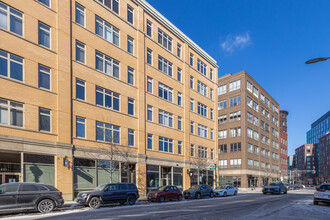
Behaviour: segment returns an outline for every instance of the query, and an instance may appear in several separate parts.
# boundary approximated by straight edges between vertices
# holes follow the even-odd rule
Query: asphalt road
[[[330,219],[330,204],[322,204],[316,207],[312,203],[314,190],[300,190],[298,191],[291,191],[287,194],[275,195],[264,195],[261,193],[241,193],[237,196],[216,198],[204,198],[199,200],[191,199],[179,202],[175,201],[171,202],[145,204],[130,206],[117,206],[103,207],[96,210],[92,210],[85,208],[73,211],[69,210],[61,212],[55,212],[47,215],[35,214],[12,217],[8,219],[34,219],[55,220],[59,219],[64,220],[68,219],[72,220],[93,219],[160,219],[217,219],[274,219],[309,219]]]

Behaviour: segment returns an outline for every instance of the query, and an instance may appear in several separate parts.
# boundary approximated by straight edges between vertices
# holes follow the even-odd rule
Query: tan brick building
[[[213,184],[214,174],[209,168],[214,167],[217,142],[216,106],[217,72],[218,67],[215,60],[205,52],[144,0],[8,0],[0,2],[0,116],[0,183],[16,181],[29,181],[51,183],[63,191],[65,199],[72,199],[76,192],[93,188],[102,183],[111,182],[136,182],[142,193],[166,184],[174,184],[186,189],[192,184],[203,183]],[[196,171],[198,167],[195,158],[200,158],[206,164],[201,172]]]
[[[245,71],[234,74],[228,74],[218,78],[218,122],[219,126],[218,130],[219,166],[219,184],[235,184],[242,188],[260,187],[270,181],[275,181],[280,179],[279,168],[280,162],[279,157],[280,153],[279,144],[279,104]]]

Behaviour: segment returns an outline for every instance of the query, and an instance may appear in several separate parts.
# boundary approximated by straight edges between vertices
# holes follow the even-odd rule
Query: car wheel
[[[314,205],[318,205],[319,202],[314,200],[313,203]]]
[[[55,204],[52,200],[48,199],[43,199],[45,200],[40,201],[38,204],[37,208],[40,213],[46,213],[50,212],[55,208]]]
[[[234,194],[235,197],[237,195],[237,191],[235,191]]]
[[[225,197],[227,197],[227,193],[225,191],[223,195]]]
[[[209,196],[211,198],[215,197],[214,196],[214,193],[212,191]]]
[[[160,196],[159,201],[160,202],[164,202],[165,201],[165,197],[164,196]]]
[[[127,204],[132,205],[134,205],[136,201],[136,197],[133,195],[129,195],[127,198]]]
[[[93,197],[89,202],[89,207],[93,209],[96,209],[100,207],[101,203],[101,202],[100,198],[96,197]]]
[[[179,195],[178,197],[178,201],[182,201],[183,198],[182,195]]]
[[[197,199],[200,199],[201,198],[201,194],[199,193],[197,193],[196,196]]]

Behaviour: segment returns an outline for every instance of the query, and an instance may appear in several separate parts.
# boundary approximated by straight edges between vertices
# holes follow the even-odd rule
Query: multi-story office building
[[[289,155],[287,158],[288,165],[287,163],[288,171],[288,183],[293,184],[295,180],[295,170],[294,172],[295,168],[295,155]]]
[[[295,163],[296,181],[303,184],[315,184],[316,168],[316,164],[315,156],[317,147],[314,146],[316,145],[310,144],[305,144],[295,149]]]
[[[311,128],[307,133],[307,144],[317,144],[319,143],[319,139],[324,136],[327,132],[330,132],[330,111],[329,111],[326,113],[314,122],[311,124]]]
[[[186,189],[192,184],[201,183],[213,184],[213,171],[210,171],[210,165],[214,167],[217,142],[216,135],[217,131],[215,92],[217,88],[217,62],[144,0],[24,0],[0,1],[0,141],[0,183],[18,181],[44,182],[54,185],[64,193],[64,199],[72,199],[75,193],[109,182],[135,182],[143,194],[161,185],[174,184]]]
[[[318,165],[319,170],[318,181],[319,183],[326,182],[324,181],[330,182],[330,133],[327,133],[326,135],[320,138],[318,148],[319,155],[318,160],[319,164]]]
[[[279,105],[247,72],[243,71],[235,74],[228,74],[218,79],[218,120],[219,128],[218,135],[219,141],[218,145],[219,157],[219,179],[221,184],[233,183],[243,188],[254,187],[260,187],[270,181],[280,180],[280,172],[279,123]]]
[[[287,160],[288,156],[288,150],[287,152],[288,147],[288,143],[287,126],[287,121],[288,111],[282,110],[280,110],[280,154],[280,166],[281,182],[282,180],[285,184],[287,182],[288,178],[288,164]]]

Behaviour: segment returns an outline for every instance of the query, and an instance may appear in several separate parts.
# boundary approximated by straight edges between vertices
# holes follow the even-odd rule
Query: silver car
[[[219,187],[213,190],[215,196],[222,196],[226,197],[228,195],[237,195],[238,191],[237,188],[231,185],[222,185],[224,186],[219,186]]]
[[[314,194],[314,205],[318,205],[319,202],[325,202],[330,203],[330,183],[323,183],[325,184],[321,184],[316,190]]]

